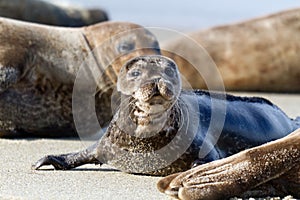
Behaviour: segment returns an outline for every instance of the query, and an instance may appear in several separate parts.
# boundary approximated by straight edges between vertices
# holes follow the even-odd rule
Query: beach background
[[[181,31],[191,31],[205,28],[213,26],[236,22],[288,9],[300,7],[300,1],[294,0],[275,1],[273,0],[253,0],[249,1],[233,0],[220,1],[218,0],[166,0],[130,0],[126,1],[120,0],[48,0],[48,1],[68,6],[69,5],[74,5],[92,8],[102,8],[107,11],[111,20],[118,21],[130,21],[144,26],[169,28]]]

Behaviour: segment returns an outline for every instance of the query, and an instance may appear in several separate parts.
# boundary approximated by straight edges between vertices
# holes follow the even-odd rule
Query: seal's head
[[[117,77],[119,73],[121,67],[129,60],[136,57],[143,55],[160,55],[160,49],[158,41],[155,35],[145,28],[139,25],[127,22],[105,22],[90,26],[83,28],[85,37],[87,40],[90,47],[93,51],[91,58],[92,64],[96,57],[96,67],[100,67],[102,73],[103,69],[107,79],[109,80],[97,80],[100,78],[98,76],[94,77],[97,81],[98,87],[103,90],[106,90],[110,85],[114,86],[117,82]]]
[[[181,90],[181,82],[179,72],[177,66],[174,61],[166,57],[158,55],[151,55],[149,56],[141,56],[134,58],[126,63],[121,69],[118,79],[117,86],[118,91],[124,96],[127,96],[129,100],[127,103],[129,108],[129,116],[133,122],[137,125],[136,133],[156,132],[163,128],[168,117],[168,112],[176,102]]]

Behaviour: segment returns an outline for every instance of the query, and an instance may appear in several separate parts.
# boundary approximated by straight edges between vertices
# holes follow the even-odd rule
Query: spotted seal
[[[171,59],[158,55],[136,57],[125,64],[120,72],[117,84],[117,88],[121,95],[121,103],[104,136],[94,145],[80,152],[60,155],[49,155],[42,158],[33,165],[34,170],[46,165],[52,165],[57,169],[70,169],[88,163],[109,164],[120,170],[131,173],[139,173],[153,175],[166,175],[187,170],[194,166],[227,157],[247,148],[261,145],[267,142],[281,138],[300,127],[299,120],[293,120],[287,117],[279,108],[263,98],[238,97],[227,94],[224,100],[221,94],[208,92],[200,90],[190,91],[182,91],[180,78],[177,66]],[[225,117],[224,123],[217,144],[213,146],[213,137],[206,137],[211,129],[214,137],[218,129],[218,123],[211,123],[213,110]],[[200,158],[201,146],[205,145],[214,147],[204,156]],[[217,101],[213,107],[212,101]]]
[[[73,136],[77,135],[74,125],[72,110],[72,95],[74,83],[79,69],[93,66],[102,72],[103,78],[97,82],[99,88],[95,92],[96,109],[99,122],[103,126],[109,122],[112,116],[110,108],[110,101],[112,90],[111,86],[115,84],[119,68],[129,59],[139,55],[159,54],[159,47],[156,38],[147,30],[138,25],[124,22],[106,22],[81,28],[65,28],[42,25],[18,21],[4,18],[0,18],[0,117],[0,137],[31,136],[56,137]]]

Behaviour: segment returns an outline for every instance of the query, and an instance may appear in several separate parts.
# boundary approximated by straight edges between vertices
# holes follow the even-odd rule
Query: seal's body
[[[0,3],[0,16],[25,21],[43,24],[59,26],[72,27],[78,27],[90,25],[108,20],[107,14],[104,10],[98,9],[87,9],[71,6],[73,5],[62,6],[52,3],[48,1],[32,0],[2,0]]]
[[[72,113],[72,93],[77,73],[81,67],[91,71],[92,65],[101,72],[102,80],[97,82],[98,86],[96,93],[96,109],[98,119],[101,125],[106,125],[112,116],[110,108],[110,99],[112,91],[111,85],[115,83],[119,67],[126,60],[139,55],[159,53],[158,44],[154,36],[148,31],[140,26],[131,23],[109,22],[81,28],[62,28],[35,24],[0,18],[0,137],[11,137],[28,135],[33,136],[59,137],[76,135]],[[149,47],[145,51],[143,47]],[[89,77],[99,79],[101,77]]]
[[[267,142],[281,138],[300,127],[300,123],[290,119],[276,106],[264,99],[260,98],[255,98],[239,97],[228,95],[225,100],[217,97],[211,97],[208,92],[198,90],[193,92],[182,92],[178,99],[179,102],[172,107],[168,114],[168,122],[166,126],[151,137],[143,138],[137,137],[126,131],[131,128],[125,128],[120,125],[124,123],[129,124],[125,117],[114,118],[109,127],[106,134],[101,139],[97,147],[97,158],[103,163],[107,163],[123,171],[133,173],[143,173],[153,175],[165,175],[182,171],[189,169],[193,166],[224,158],[248,148],[261,145]],[[139,156],[134,153],[146,154],[152,151],[158,151],[162,148],[169,145],[171,149],[175,149],[169,156],[179,158],[173,161],[170,157],[165,159],[170,162],[166,167],[151,171],[147,168],[148,165],[163,166],[164,162],[149,155],[148,159],[141,162]],[[227,104],[224,125],[217,143],[214,147],[213,138],[204,139],[208,133],[208,129],[213,130],[219,129],[217,125],[211,124],[211,119],[212,109],[217,109],[213,112],[223,112],[221,107]],[[198,110],[200,114],[199,118],[195,123],[199,122],[198,128],[196,133],[188,131],[194,131],[194,128],[183,131],[181,123],[188,123],[183,119],[188,119],[189,112],[194,112]],[[212,147],[210,152],[204,157],[200,157],[199,153],[204,144],[208,147]],[[195,102],[196,97],[199,108],[192,107],[187,101]],[[211,106],[211,101],[218,101],[215,108]],[[183,151],[179,149],[186,149],[181,156],[179,152]],[[185,137],[193,138],[192,142]],[[124,152],[125,149],[133,153]],[[163,156],[158,153],[157,157]],[[189,143],[189,147],[184,145]]]
[[[176,61],[181,73],[187,77],[192,87],[198,89],[207,87],[206,83],[195,69],[196,66],[201,71],[209,71],[208,67],[212,67],[211,61],[206,59],[207,55],[199,50],[199,46],[194,43],[196,42],[204,47],[215,63],[222,77],[226,90],[239,91],[256,91],[279,92],[300,92],[300,69],[298,64],[300,61],[297,53],[299,48],[299,9],[292,9],[267,16],[253,19],[233,24],[214,27],[207,29],[194,32],[188,34],[189,37],[182,37],[171,40],[161,47],[171,52],[176,52],[178,55],[166,52],[165,55]],[[218,83],[213,89],[218,89]]]
[[[121,101],[120,108],[116,113],[105,134],[97,144],[81,152],[56,156],[47,156],[38,161],[33,167],[37,169],[44,165],[52,165],[57,169],[69,169],[87,163],[107,163],[125,172],[157,175],[165,175],[189,169],[193,165],[201,164],[229,156],[242,150],[268,142],[285,136],[300,126],[298,121],[289,119],[277,106],[262,98],[250,98],[227,95],[224,99],[222,94],[210,93],[198,90],[194,91],[181,91],[181,84],[177,67],[173,61],[163,56],[142,56],[133,59],[123,66],[120,72],[116,89],[121,92]],[[211,147],[206,154],[201,155],[206,149]],[[218,121],[213,122],[213,115]]]

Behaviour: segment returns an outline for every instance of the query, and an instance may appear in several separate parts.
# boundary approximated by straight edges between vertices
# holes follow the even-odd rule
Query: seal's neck
[[[173,106],[169,112],[168,110],[168,119],[164,125],[164,127],[158,131],[150,133],[150,132],[145,133],[140,131],[139,136],[135,131],[137,130],[137,126],[132,126],[133,123],[129,117],[124,118],[120,116],[121,110],[119,112],[112,121],[107,131],[107,135],[106,137],[110,138],[110,141],[115,144],[120,148],[128,149],[128,150],[136,152],[145,152],[157,150],[165,146],[171,142],[177,134],[180,129],[180,117],[181,119],[180,111],[177,106]]]

